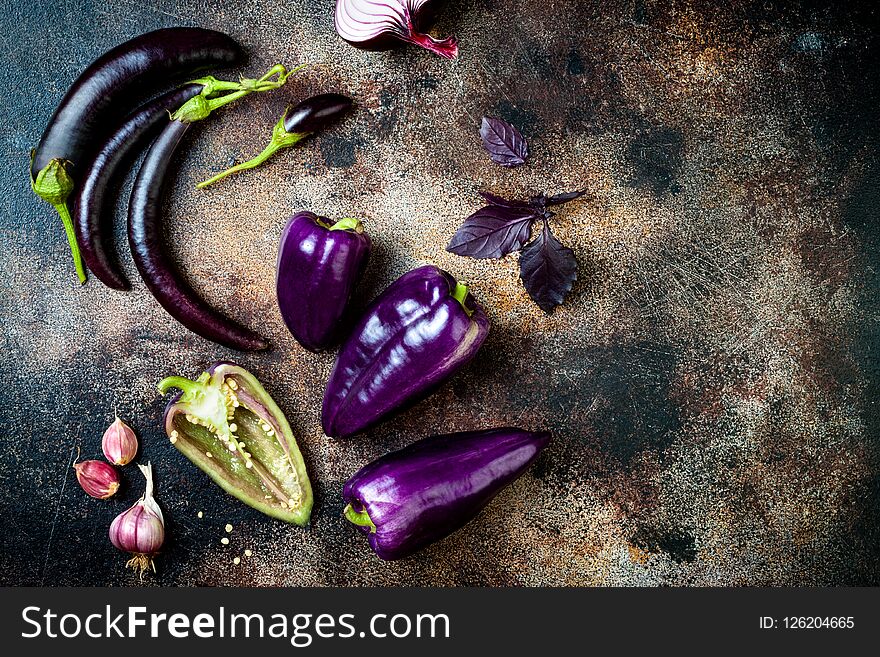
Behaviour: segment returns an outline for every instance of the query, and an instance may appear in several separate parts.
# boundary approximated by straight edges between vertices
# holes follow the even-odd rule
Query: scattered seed
[[[207,450],[206,455],[209,458],[213,458],[212,453],[208,451]]]
[[[230,541],[229,542],[229,538],[225,537],[223,537],[220,542],[224,545],[228,545]]]
[[[227,533],[231,533],[233,530],[233,525],[228,523],[225,526],[225,530]]]
[[[251,557],[253,553],[252,552],[250,549],[245,549],[244,551],[244,555],[247,557]]]
[[[240,564],[241,559],[239,557],[235,557],[233,560],[233,563],[236,565]]]
[[[204,515],[202,511],[200,511],[197,513],[197,517],[201,519]]]
[[[176,443],[178,439],[177,436],[176,436],[172,434],[169,439],[171,444],[175,444]]]
[[[237,424],[233,423],[229,425],[229,428],[232,433],[233,432],[237,431],[238,427],[237,428]]]
[[[251,469],[253,466],[253,465],[252,461],[248,460],[245,465],[247,469]]]

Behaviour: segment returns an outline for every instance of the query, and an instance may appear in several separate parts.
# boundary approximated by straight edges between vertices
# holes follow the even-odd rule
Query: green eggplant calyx
[[[345,518],[354,525],[361,527],[369,527],[369,533],[376,533],[377,529],[365,508],[359,512],[355,511],[351,504],[348,504],[345,508],[343,513]]]
[[[469,308],[465,302],[468,295],[468,287],[458,281],[455,288],[452,293],[452,297],[458,301],[469,317],[473,314],[473,310]]]
[[[172,120],[190,123],[205,119],[215,110],[252,93],[276,90],[285,84],[290,75],[302,68],[301,66],[289,71],[281,64],[273,66],[265,75],[258,79],[243,78],[238,82],[221,81],[211,76],[192,81],[195,84],[203,84],[203,89],[199,94],[190,99],[170,115]],[[229,92],[219,96],[215,95],[221,92]]]
[[[361,221],[355,218],[348,217],[341,219],[331,226],[329,226],[329,230],[333,231],[338,230],[352,230],[357,233],[363,233],[364,231],[363,225]]]
[[[35,194],[54,207],[62,220],[77,275],[80,283],[85,283],[86,275],[80,251],[77,243],[71,215],[66,202],[74,190],[74,181],[67,170],[71,163],[61,158],[56,158],[49,161],[38,173],[35,179],[31,178],[31,187]],[[33,162],[33,151],[30,158]]]

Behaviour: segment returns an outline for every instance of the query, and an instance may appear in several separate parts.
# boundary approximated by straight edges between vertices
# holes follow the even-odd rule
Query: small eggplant
[[[198,28],[166,28],[143,34],[112,49],[93,62],[70,87],[52,116],[31,159],[31,184],[34,192],[55,207],[63,221],[80,281],[86,280],[67,202],[88,156],[93,153],[98,141],[110,131],[115,123],[134,107],[139,98],[167,84],[170,78],[180,78],[210,67],[227,67],[239,63],[243,58],[243,51],[235,40],[220,32]]]
[[[498,429],[442,435],[423,439],[403,449],[388,454],[367,465],[349,479],[344,485],[345,517],[366,534],[371,548],[383,560],[400,559],[454,532],[466,524],[505,487],[523,474],[550,440],[549,432],[535,433],[514,428]]]
[[[252,159],[234,166],[198,184],[198,188],[204,188],[235,173],[255,168],[266,161],[281,149],[292,147],[310,135],[325,129],[338,120],[352,108],[353,102],[351,98],[335,93],[328,93],[310,97],[292,108],[289,106],[274,127],[270,142],[262,152]]]
[[[403,275],[371,303],[341,349],[327,385],[322,408],[322,423],[325,433],[332,437],[348,437],[366,429],[400,409],[426,396],[473,359],[489,332],[489,321],[485,313],[466,288],[450,274],[434,266],[423,266]]]
[[[276,287],[279,309],[287,327],[302,346],[314,352],[329,348],[340,334],[341,322],[354,287],[364,272],[371,249],[371,242],[359,220],[350,218],[343,219],[333,224],[326,218],[304,211],[293,216],[283,229],[278,253]]]
[[[204,78],[198,82],[203,85],[202,91],[179,108],[148,151],[134,182],[129,205],[128,237],[131,250],[137,269],[152,294],[168,313],[191,331],[211,341],[242,351],[262,350],[268,348],[268,342],[257,333],[230,320],[207,304],[189,284],[180,277],[164,248],[161,221],[162,200],[165,188],[165,177],[172,158],[192,122],[207,118],[211,112],[247,94],[275,89],[283,85],[291,73],[277,64],[260,79],[243,79],[236,83]],[[211,97],[221,91],[229,91],[221,97]]]
[[[81,186],[75,191],[74,218],[77,239],[86,265],[98,279],[111,289],[127,290],[129,286],[109,254],[110,250],[106,240],[106,227],[111,223],[109,215],[114,208],[108,208],[107,195],[131,156],[165,124],[169,121],[169,113],[202,91],[202,85],[190,84],[166,93],[155,99],[146,103],[129,115],[99,148],[97,154],[83,173]]]
[[[285,416],[257,379],[248,371],[232,363],[218,361],[194,381],[178,376],[167,377],[159,383],[158,390],[164,394],[173,387],[182,390],[169,401],[164,414],[164,428],[172,444],[227,492],[254,508],[270,516],[304,526],[309,519],[313,502],[312,489],[301,453]]]

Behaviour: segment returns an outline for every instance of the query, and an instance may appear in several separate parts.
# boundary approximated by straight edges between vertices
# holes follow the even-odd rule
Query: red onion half
[[[415,44],[448,59],[454,59],[458,53],[458,41],[453,35],[440,41],[423,32],[432,24],[437,11],[445,0],[337,0],[335,15],[336,30],[341,37],[354,46],[368,50],[387,50],[393,48],[400,41]]]

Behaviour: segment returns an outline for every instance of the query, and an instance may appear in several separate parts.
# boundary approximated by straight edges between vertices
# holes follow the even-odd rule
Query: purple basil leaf
[[[536,217],[530,208],[512,208],[490,205],[479,210],[467,218],[452,238],[446,250],[455,254],[475,258],[500,258],[521,248],[529,240],[531,224]]]
[[[490,192],[484,192],[482,191],[478,193],[489,203],[496,206],[507,208],[527,208],[531,205],[527,202],[515,200],[508,200],[501,197]]]
[[[585,194],[588,190],[581,190],[583,191],[578,191],[555,195],[545,198],[546,205],[560,205],[571,201]]]
[[[552,234],[548,222],[544,221],[543,229],[537,237],[522,250],[520,257],[520,273],[525,288],[530,296],[543,311],[550,315],[557,305],[561,304],[577,278],[577,264],[573,251],[565,246]]]
[[[484,147],[489,154],[491,159],[498,164],[507,167],[513,167],[524,164],[528,155],[528,144],[517,128],[502,120],[488,117],[483,117],[480,133]]]

